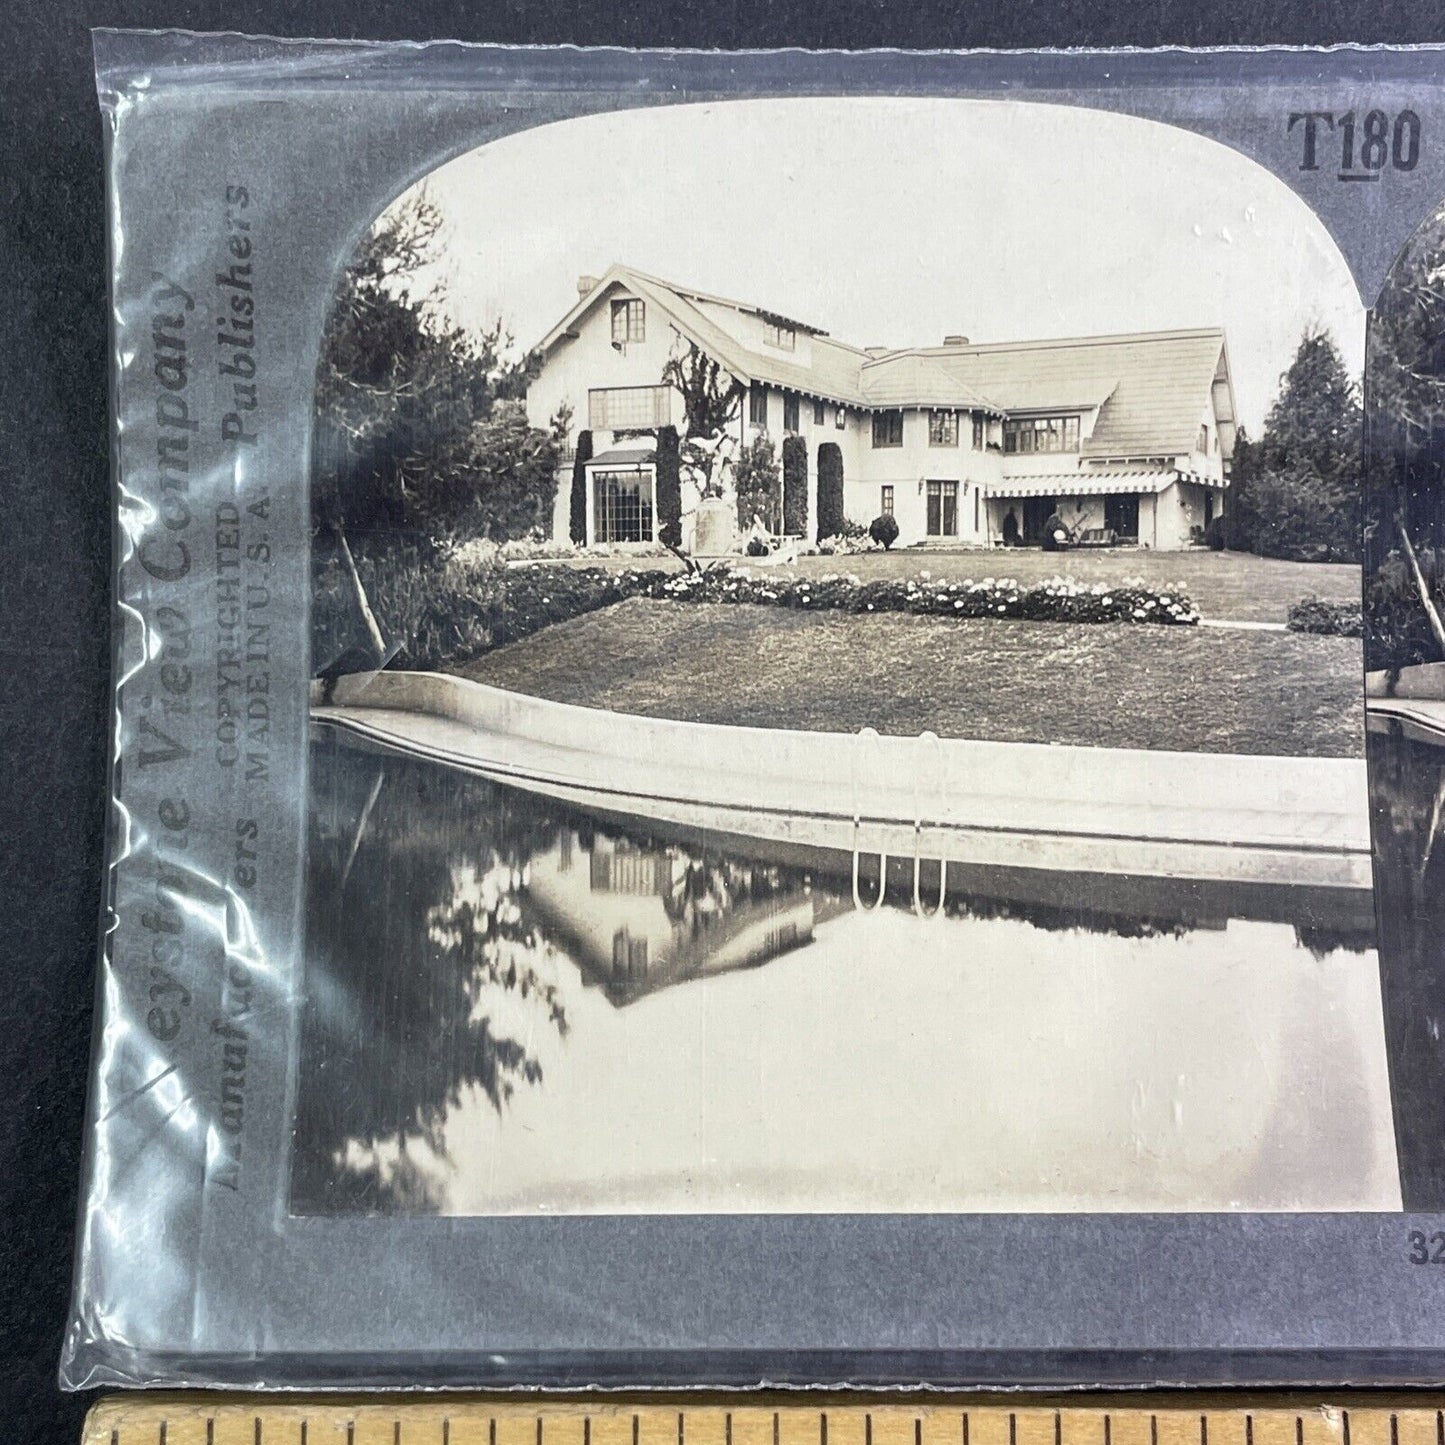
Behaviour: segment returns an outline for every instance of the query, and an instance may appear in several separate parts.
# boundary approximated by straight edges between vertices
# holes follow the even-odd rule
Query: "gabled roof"
[[[1108,457],[1171,455],[1191,451],[1218,373],[1233,415],[1223,330],[1216,328],[871,352],[842,343],[816,328],[763,308],[672,283],[615,263],[539,343],[544,355],[573,334],[581,318],[610,292],[622,287],[662,311],[685,339],[700,347],[743,383],[762,382],[803,395],[868,410],[925,407],[983,410],[996,414],[1100,409],[1097,424],[1082,449],[1085,456]],[[808,335],[808,362],[747,346],[706,313],[704,306],[723,307],[788,325]]]
[[[957,379],[976,386],[1009,412],[1100,406],[1098,421],[1082,449],[1084,455],[1117,457],[1178,454],[1192,450],[1216,374],[1224,361],[1225,339],[1221,328],[1188,330],[932,349],[924,354]]]

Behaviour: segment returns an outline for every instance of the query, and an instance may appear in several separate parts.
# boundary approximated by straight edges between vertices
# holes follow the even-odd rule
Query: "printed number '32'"
[[[1437,1231],[1427,1236],[1423,1230],[1412,1230],[1408,1232],[1409,1261],[1414,1265],[1445,1264],[1445,1231]]]

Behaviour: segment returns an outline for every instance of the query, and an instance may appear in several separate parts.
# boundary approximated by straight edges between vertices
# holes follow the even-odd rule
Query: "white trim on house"
[[[958,494],[956,541],[984,545],[998,541],[989,501],[996,498],[1110,497],[1139,514],[1139,545],[1181,547],[1198,537],[1217,504],[1202,499],[1225,490],[1236,422],[1225,335],[1216,328],[977,345],[953,336],[942,347],[858,348],[769,309],[677,285],[618,264],[591,281],[538,347],[543,363],[527,394],[532,424],[546,427],[563,407],[571,407],[575,429],[615,414],[617,430],[589,427],[597,455],[637,443],[637,398],[650,388],[645,422],[654,433],[666,425],[685,430],[680,395],[661,382],[669,360],[695,346],[744,390],[733,439],[740,445],[766,431],[781,451],[785,438],[799,436],[807,447],[808,540],[818,537],[818,471],[824,447],[836,447],[843,463],[845,516],[865,525],[877,514],[883,486],[891,487],[901,544],[930,540],[928,498],[933,483],[952,483]],[[612,333],[610,302],[639,301],[631,323],[637,339],[619,345]],[[1015,451],[1004,451],[1004,421],[1011,418],[1059,422],[1032,429]],[[940,411],[957,414],[956,443],[930,444],[929,417]],[[887,413],[899,417],[885,445],[874,445],[874,417]],[[793,337],[792,351],[770,344],[771,329],[783,324]],[[557,534],[566,536],[568,510],[559,477]],[[594,538],[594,486],[588,482],[588,539]],[[754,421],[748,394],[760,396],[766,421]],[[701,499],[684,495],[685,516]]]

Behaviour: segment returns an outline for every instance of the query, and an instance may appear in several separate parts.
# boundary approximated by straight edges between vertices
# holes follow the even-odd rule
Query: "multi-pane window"
[[[1004,452],[1018,454],[1077,451],[1079,447],[1080,428],[1078,415],[1009,419],[1004,422]]]
[[[929,445],[937,447],[943,446],[956,447],[959,443],[959,421],[958,412],[934,410],[929,413]]]
[[[645,303],[638,299],[618,299],[611,302],[611,338],[614,343],[642,342],[645,338]]]
[[[605,470],[594,476],[594,540],[598,543],[650,543],[655,541],[654,478],[652,468]]]
[[[983,451],[986,443],[985,418],[983,413],[975,412],[972,416],[972,441],[973,451]]]
[[[835,413],[834,425],[836,430],[844,430],[846,422],[846,409],[842,406],[838,406]]]
[[[766,322],[764,329],[764,337],[766,344],[777,349],[794,351],[796,343],[796,332],[794,328],[780,323]]]
[[[824,402],[816,400],[813,404],[813,425],[817,427],[821,427],[825,424],[826,412],[826,407]]]
[[[800,405],[799,398],[795,395],[785,395],[783,403],[783,426],[786,433],[797,433],[800,429]]]
[[[751,424],[765,428],[768,423],[768,401],[766,388],[758,383],[753,383],[750,388],[749,399],[749,419]]]
[[[874,413],[872,424],[872,444],[874,448],[897,447],[903,445],[903,414],[900,410]]]
[[[617,431],[645,430],[667,425],[670,421],[670,389],[666,386],[642,386],[636,387],[590,389],[589,394],[589,425],[592,429]]]
[[[1207,424],[1201,424],[1199,431],[1197,450],[1203,453],[1208,453],[1209,449],[1209,434]]]
[[[894,485],[889,484],[881,485],[880,509],[882,514],[890,516],[894,515],[895,495]]]
[[[927,484],[927,535],[941,537],[958,535],[958,483],[954,481],[930,480]]]

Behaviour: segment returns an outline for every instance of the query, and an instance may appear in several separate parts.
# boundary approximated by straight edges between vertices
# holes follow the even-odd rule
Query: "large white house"
[[[581,277],[575,303],[539,344],[542,365],[527,394],[530,421],[545,428],[565,405],[572,417],[566,466],[559,478],[554,534],[568,537],[575,452],[584,431],[586,542],[639,545],[656,541],[659,525],[654,433],[668,425],[686,431],[682,394],[663,380],[669,359],[699,348],[747,390],[734,420],[739,445],[764,430],[778,443],[793,435],[807,443],[807,540],[817,539],[820,458],[831,475],[842,462],[844,514],[858,524],[888,512],[899,524],[899,543],[997,544],[1016,527],[1024,542],[1038,541],[1046,518],[1056,509],[1078,537],[1166,549],[1188,546],[1223,509],[1236,418],[1225,337],[1219,328],[976,345],[956,334],[926,348],[855,347],[775,311],[680,286],[616,264],[600,277]],[[682,500],[682,544],[690,546],[698,495]]]

